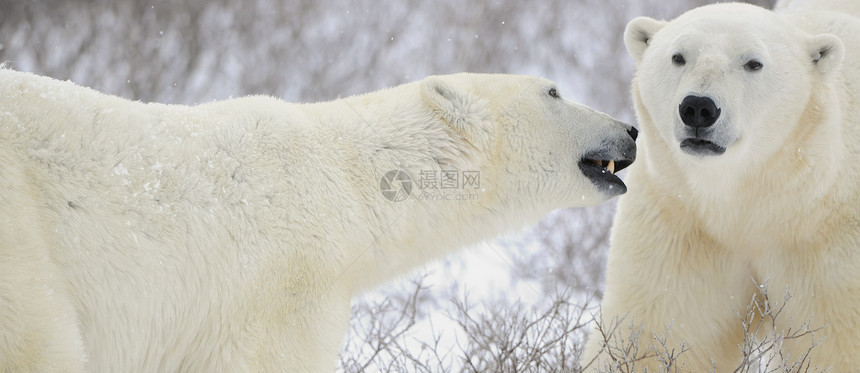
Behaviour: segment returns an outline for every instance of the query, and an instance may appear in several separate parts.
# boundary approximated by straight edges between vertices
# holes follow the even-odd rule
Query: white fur
[[[632,91],[641,128],[640,158],[628,174],[629,192],[620,200],[611,240],[606,289],[602,310],[605,321],[624,315],[643,328],[639,351],[655,346],[651,333],[662,334],[671,324],[670,346],[684,341],[693,348],[678,362],[695,372],[710,371],[713,358],[719,372],[731,371],[740,364],[741,324],[735,312],[745,310],[756,291],[753,281],[769,284],[771,300],[781,303],[786,286],[793,295],[776,328],[784,330],[814,316],[813,326],[829,325],[814,336],[827,338],[811,353],[812,364],[837,372],[856,371],[860,365],[860,151],[860,23],[856,17],[827,12],[775,13],[746,4],[720,4],[695,9],[668,23],[639,17],[628,24],[626,43],[638,66]],[[680,150],[677,130],[682,124],[678,113],[681,100],[689,93],[713,97],[723,114],[714,126],[730,135],[726,153],[716,156],[692,156]],[[793,362],[811,346],[810,336],[786,343]],[[600,348],[599,337],[591,336],[584,361],[589,361]],[[741,66],[752,57],[764,63],[760,71],[747,71]],[[684,53],[686,65],[677,67],[671,60],[674,53]],[[647,360],[639,368],[658,366],[654,360]]]
[[[775,10],[780,11],[833,11],[850,14],[856,16],[860,16],[860,2],[853,0],[779,0],[775,6]]]
[[[460,247],[532,221],[555,207],[598,204],[611,197],[584,177],[576,166],[584,152],[628,140],[628,127],[607,116],[547,95],[554,83],[533,77],[466,74],[436,77],[382,91],[319,104],[289,104],[270,97],[250,97],[189,107],[131,102],[68,83],[10,70],[0,70],[0,333],[0,371],[148,372],[165,371],[262,371],[331,372],[348,323],[351,296]],[[481,172],[475,200],[386,200],[380,192],[380,177],[394,168],[416,174],[422,170],[464,170]]]

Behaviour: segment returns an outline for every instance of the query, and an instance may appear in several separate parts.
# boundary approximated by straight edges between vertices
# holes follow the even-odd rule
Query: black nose
[[[720,115],[721,109],[717,108],[713,100],[707,97],[686,96],[679,107],[680,116],[682,120],[686,125],[698,128],[701,127],[708,127],[714,124]]]
[[[634,127],[631,126],[629,130],[627,132],[634,141],[637,139],[638,135],[638,130]]]

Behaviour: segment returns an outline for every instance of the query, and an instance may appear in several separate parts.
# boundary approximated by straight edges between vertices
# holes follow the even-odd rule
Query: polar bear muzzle
[[[583,174],[604,193],[613,197],[627,192],[627,188],[623,181],[615,174],[632,164],[635,159],[636,151],[635,140],[639,132],[632,127],[628,131],[629,137],[614,141],[610,144],[598,150],[590,151],[583,156],[578,163],[578,167]]]
[[[713,126],[720,117],[721,111],[712,98],[690,95],[684,98],[679,106],[679,115],[684,125],[683,132],[685,137],[680,143],[681,150],[688,154],[698,156],[711,156],[723,154],[726,150],[725,146],[719,144],[719,136]]]

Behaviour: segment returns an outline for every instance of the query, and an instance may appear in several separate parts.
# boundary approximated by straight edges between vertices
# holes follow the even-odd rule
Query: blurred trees
[[[418,1],[379,2],[370,0],[283,1],[165,0],[140,1],[124,0],[0,0],[0,58],[13,68],[70,80],[135,100],[192,103],[240,95],[266,93],[294,101],[326,100],[419,79],[426,75],[466,71],[534,74],[558,81],[571,97],[622,118],[632,119],[627,88],[632,69],[621,39],[626,21],[637,15],[672,17],[705,1],[620,1],[588,0],[527,3],[507,0],[482,2]]]

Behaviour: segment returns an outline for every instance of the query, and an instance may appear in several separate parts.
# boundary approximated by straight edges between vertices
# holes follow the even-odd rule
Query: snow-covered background
[[[261,0],[233,1],[224,0],[0,0],[0,62],[11,68],[55,77],[135,100],[190,104],[251,94],[270,94],[296,103],[328,100],[412,81],[428,75],[467,71],[539,75],[556,81],[565,96],[632,123],[634,119],[628,92],[633,66],[623,46],[623,29],[628,20],[641,15],[670,19],[691,8],[713,2],[702,0],[638,0],[493,1]],[[602,294],[604,265],[614,202],[595,208],[558,210],[536,224],[453,256],[356,300],[351,343],[344,349],[344,370],[386,370],[385,359],[397,359],[403,353],[378,354],[366,332],[386,308],[396,316],[420,282],[422,288],[414,308],[415,325],[398,337],[408,349],[427,349],[435,337],[451,356],[466,347],[455,301],[468,299],[472,312],[505,316],[545,309],[562,294],[572,305],[582,306],[590,296],[596,302]],[[449,356],[450,361],[437,366],[469,370],[466,363]],[[755,0],[760,5],[771,7],[774,0]]]

